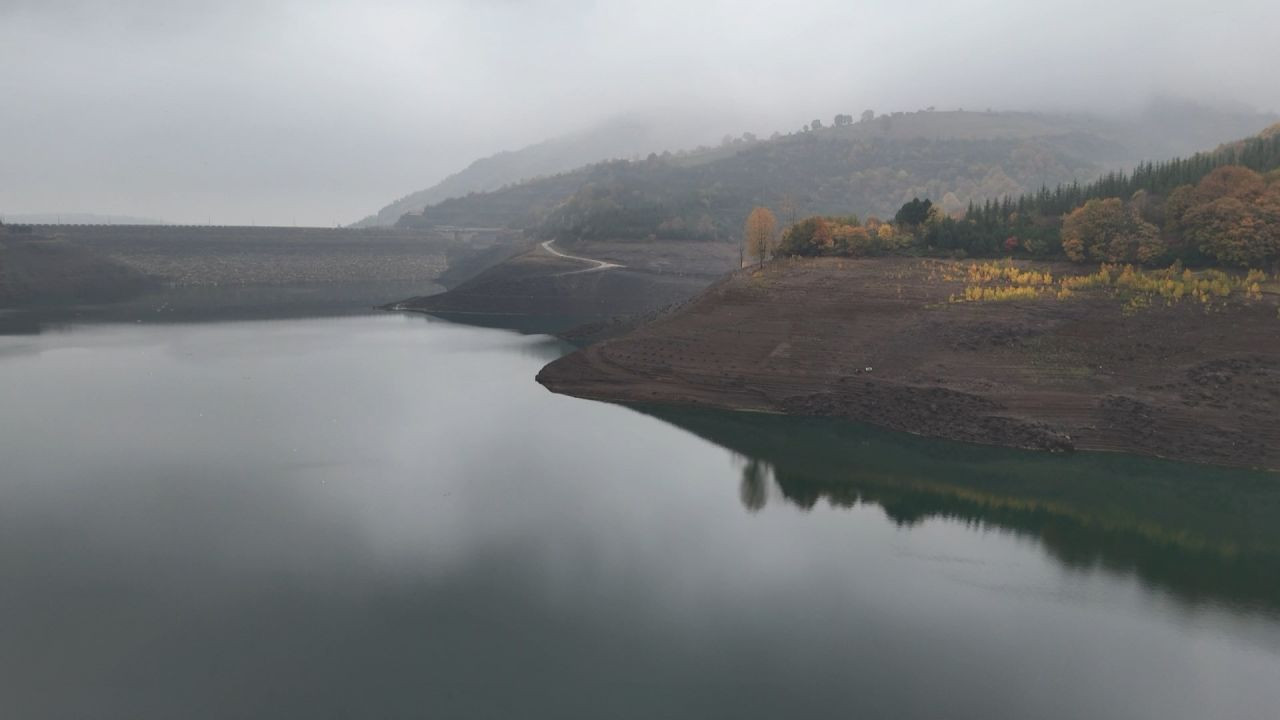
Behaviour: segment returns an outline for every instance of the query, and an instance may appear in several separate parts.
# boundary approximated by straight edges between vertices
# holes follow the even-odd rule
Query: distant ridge
[[[501,152],[475,161],[465,169],[449,176],[432,187],[409,194],[389,204],[377,212],[351,225],[355,227],[391,226],[407,213],[420,213],[424,208],[451,198],[462,197],[474,192],[493,191],[510,184],[567,171],[598,161],[625,157],[662,149],[655,124],[645,119],[628,117],[613,120],[584,131],[547,140],[518,150]]]
[[[1232,138],[1251,135],[1280,117],[1247,109],[1220,109],[1186,100],[1157,97],[1140,113],[1127,118],[1106,118],[1066,113],[1029,113],[1022,111],[921,110],[914,113],[878,114],[871,123],[855,122],[851,114],[842,128],[825,119],[819,133],[802,132],[757,139],[748,132],[712,147],[678,151],[675,155],[682,165],[713,163],[752,147],[769,146],[797,135],[849,142],[880,142],[949,141],[1034,143],[1020,154],[1047,151],[1057,157],[1042,160],[1061,164],[1015,183],[1005,183],[1006,168],[994,167],[987,188],[962,198],[978,200],[1032,189],[1042,183],[1092,179],[1105,170],[1131,167],[1143,160],[1189,154]],[[352,226],[395,225],[407,214],[417,215],[444,202],[454,202],[454,207],[431,215],[426,224],[448,224],[461,205],[471,206],[471,194],[514,190],[496,201],[504,210],[465,214],[500,224],[521,223],[544,214],[573,193],[591,175],[589,165],[675,150],[672,132],[657,121],[634,118],[616,119],[595,128],[481,159],[426,190],[407,195]],[[900,187],[901,193],[924,192],[945,179],[925,173],[915,178],[914,187]],[[803,195],[804,187],[775,187],[778,192]],[[1043,146],[1047,138],[1053,138],[1052,147]],[[885,211],[876,205],[863,210]]]

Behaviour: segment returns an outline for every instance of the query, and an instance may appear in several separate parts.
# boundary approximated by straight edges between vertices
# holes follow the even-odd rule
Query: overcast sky
[[[690,142],[715,139],[725,132],[792,130],[808,119],[844,112],[910,110],[923,107],[1131,111],[1155,93],[1280,110],[1280,1],[1264,0],[951,1],[565,0],[311,0],[307,2],[158,0],[0,0],[0,213],[74,211],[148,216],[183,222],[333,225],[350,222],[489,153],[518,147],[622,114],[640,113],[678,126]]]

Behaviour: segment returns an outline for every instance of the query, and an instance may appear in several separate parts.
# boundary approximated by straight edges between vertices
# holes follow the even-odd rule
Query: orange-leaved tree
[[[1118,198],[1090,199],[1066,216],[1062,228],[1062,243],[1064,251],[1071,259],[1077,261],[1131,262],[1135,261],[1146,262],[1158,257],[1164,250],[1157,227],[1141,219],[1135,207],[1128,207]]]
[[[1228,166],[1215,169],[1191,189],[1180,188],[1170,195],[1171,216],[1186,239],[1222,263],[1247,267],[1265,266],[1280,261],[1280,180],[1270,180],[1248,168]]]

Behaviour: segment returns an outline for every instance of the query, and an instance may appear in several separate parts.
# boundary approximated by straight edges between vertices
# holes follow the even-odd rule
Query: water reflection
[[[1258,587],[1273,575],[1270,481],[1116,458],[1050,458],[902,438],[819,421],[709,413],[638,412],[547,393],[532,376],[564,347],[544,338],[470,328],[420,316],[384,314],[371,318],[180,325],[95,325],[0,341],[0,615],[0,718],[378,717],[553,718],[1155,718],[1263,717],[1280,702],[1280,625],[1273,618],[1274,594]],[[1239,563],[1264,557],[1252,572]]]
[[[744,507],[750,512],[755,513],[764,508],[767,502],[769,481],[772,470],[768,463],[757,458],[749,457],[743,459],[742,478],[740,486],[740,497]]]
[[[742,455],[740,501],[750,513],[760,512],[771,495],[807,510],[822,500],[835,507],[877,506],[899,527],[914,526],[929,518],[949,518],[981,528],[997,528],[1035,539],[1059,564],[1074,569],[1102,568],[1117,573],[1132,573],[1153,588],[1168,591],[1185,603],[1213,602],[1280,612],[1280,475],[1198,466],[1121,455],[1085,454],[1063,457],[934,441],[837,421],[703,410],[642,407],[636,408]]]

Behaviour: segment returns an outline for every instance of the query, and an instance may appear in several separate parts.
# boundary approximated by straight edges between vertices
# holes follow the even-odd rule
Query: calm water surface
[[[531,380],[539,367],[565,350],[553,340],[412,317],[384,316],[183,325],[84,325],[0,340],[0,717],[11,718],[1177,718],[1275,718],[1280,702],[1280,479],[1105,455],[1053,457],[924,441],[838,423],[606,405],[551,395]]]

